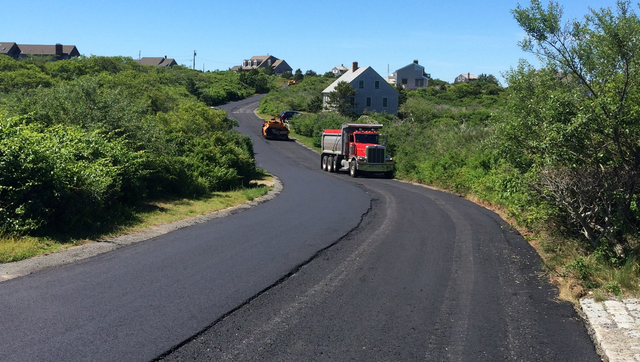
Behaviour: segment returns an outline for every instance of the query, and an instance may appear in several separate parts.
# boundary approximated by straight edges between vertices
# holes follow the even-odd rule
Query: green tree
[[[508,73],[510,116],[500,129],[511,161],[525,172],[532,172],[536,175],[541,194],[546,197],[565,214],[573,227],[582,233],[592,248],[604,246],[616,250],[620,256],[624,249],[633,247],[639,229],[640,143],[640,41],[640,21],[627,0],[618,1],[615,11],[608,9],[593,10],[581,21],[573,20],[563,24],[562,7],[551,1],[546,8],[534,0],[529,7],[518,6],[513,12],[515,19],[528,35],[520,44],[524,50],[536,54],[544,66],[538,71],[525,62]]]
[[[294,74],[294,80],[297,82],[299,82],[303,80],[304,78],[304,76],[301,70],[302,69],[297,69]]]
[[[354,115],[355,102],[354,100],[357,93],[355,89],[347,82],[341,81],[336,86],[334,90],[329,93],[328,98],[327,107],[332,110],[343,116],[353,117]]]

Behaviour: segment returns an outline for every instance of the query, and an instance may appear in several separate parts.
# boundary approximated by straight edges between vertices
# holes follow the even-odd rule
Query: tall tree
[[[512,151],[512,161],[537,175],[542,192],[566,214],[571,222],[586,238],[592,247],[609,246],[620,253],[633,245],[628,241],[637,237],[639,228],[640,144],[640,41],[640,21],[627,0],[618,0],[615,12],[610,8],[593,10],[581,21],[573,20],[563,23],[561,6],[551,1],[546,8],[537,0],[533,0],[528,8],[519,6],[512,13],[527,35],[520,44],[523,49],[538,56],[544,67],[537,70],[525,62],[507,74],[509,87],[511,117],[503,124],[502,134]]]
[[[340,81],[332,92],[329,93],[328,108],[335,111],[341,115],[350,117],[354,117],[354,110],[356,106],[354,99],[357,93],[355,89],[348,83],[343,81]]]

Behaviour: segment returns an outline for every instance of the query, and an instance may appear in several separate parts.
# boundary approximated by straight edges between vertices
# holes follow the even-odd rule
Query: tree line
[[[0,233],[7,235],[51,235],[103,229],[124,218],[134,208],[150,200],[187,197],[196,198],[217,191],[246,187],[257,176],[252,143],[249,138],[234,131],[235,122],[213,106],[245,98],[278,86],[275,77],[256,71],[236,73],[230,72],[200,72],[177,66],[172,69],[140,65],[132,58],[95,56],[56,61],[40,58],[17,60],[0,55]]]

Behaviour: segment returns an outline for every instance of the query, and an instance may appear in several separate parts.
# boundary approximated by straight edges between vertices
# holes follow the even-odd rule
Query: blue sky
[[[417,60],[432,77],[451,82],[461,73],[492,74],[501,79],[502,73],[517,65],[521,57],[536,64],[535,58],[521,50],[517,44],[525,36],[510,13],[519,3],[526,7],[530,1],[496,0],[492,1],[372,0],[357,0],[343,1],[329,0],[306,2],[300,0],[264,1],[251,0],[231,1],[201,1],[129,0],[95,1],[65,0],[61,1],[23,0],[5,2],[0,23],[0,42],[13,42],[25,44],[56,44],[75,45],[82,55],[144,57],[167,56],[186,66],[192,67],[194,49],[197,53],[196,68],[202,70],[226,70],[253,56],[270,54],[286,61],[293,69],[312,70],[322,74],[341,64],[348,66],[356,60],[360,66],[372,66],[382,77]],[[567,18],[583,18],[590,8],[615,7],[615,0],[560,0]]]

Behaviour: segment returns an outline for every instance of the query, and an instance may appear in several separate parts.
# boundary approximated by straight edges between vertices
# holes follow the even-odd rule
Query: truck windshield
[[[378,144],[378,135],[376,134],[356,134],[355,137],[356,137],[356,141],[357,143]]]

